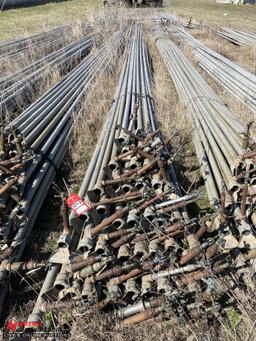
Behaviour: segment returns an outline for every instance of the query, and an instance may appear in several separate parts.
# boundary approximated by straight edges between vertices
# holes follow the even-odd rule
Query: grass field
[[[174,12],[179,15],[187,17],[191,17],[206,24],[229,25],[243,29],[247,29],[256,30],[256,5],[230,5],[220,4],[216,3],[216,0],[168,0],[170,10]]]
[[[91,10],[101,5],[101,0],[72,0],[70,1],[54,2],[46,4],[29,7],[20,7],[15,9],[11,9],[0,12],[0,40],[4,40],[16,38],[21,36],[28,35],[62,24],[64,25],[78,20],[82,20],[89,16]]]
[[[41,31],[44,29],[62,24],[65,24],[90,17],[91,10],[99,8],[102,4],[102,0],[69,0],[71,1],[54,2],[36,6],[11,9],[0,12],[0,31],[1,33],[0,40],[4,40],[11,39]],[[218,4],[213,0],[165,0],[166,7],[160,11],[172,12],[188,18],[191,17],[206,24],[229,25],[240,28],[245,28],[255,30],[256,26],[256,6],[246,5],[228,5]]]

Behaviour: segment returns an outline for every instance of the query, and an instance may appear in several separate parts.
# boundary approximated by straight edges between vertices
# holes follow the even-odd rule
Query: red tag
[[[92,210],[92,206],[88,203],[81,199],[77,194],[73,193],[66,199],[66,204],[79,216],[91,210]]]

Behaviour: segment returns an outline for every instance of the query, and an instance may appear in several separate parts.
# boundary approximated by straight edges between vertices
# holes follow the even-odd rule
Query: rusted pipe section
[[[127,274],[123,274],[119,276],[118,277],[118,282],[123,283],[121,282],[126,282],[127,280],[135,277],[143,273],[143,269],[138,268],[134,268],[136,269],[133,269],[129,272]]]
[[[208,246],[211,241],[205,241],[204,243],[199,246],[196,246],[191,249],[191,250],[181,257],[180,264],[181,265],[183,265],[189,262],[193,259],[200,255],[203,251],[204,249],[208,247]]]
[[[113,242],[111,245],[114,249],[118,249],[120,246],[125,244],[132,240],[135,234],[136,233],[132,232],[130,233],[120,237],[117,241]]]
[[[78,261],[72,262],[70,263],[70,267],[71,273],[73,273],[82,269],[97,262],[101,260],[101,256],[99,255],[90,255],[85,259]]]
[[[159,194],[153,197],[153,198],[146,201],[144,203],[137,207],[138,212],[139,211],[142,211],[153,204],[157,201],[162,199],[164,197],[164,193],[160,193],[162,194]]]
[[[140,148],[136,148],[135,150],[137,154],[145,159],[148,159],[153,161],[154,159],[155,161],[155,156],[150,154],[150,153],[147,152]]]
[[[133,233],[133,228],[129,228],[131,229],[123,229],[116,231],[111,232],[106,234],[107,235],[107,239],[109,240],[117,238],[130,234],[132,231]]]
[[[161,307],[157,307],[155,308],[149,308],[144,311],[127,318],[122,321],[121,325],[126,326],[136,325],[137,324],[143,322],[156,316],[165,308]]]
[[[14,177],[7,181],[7,183],[3,185],[0,189],[0,196],[4,194],[15,184],[16,184],[19,178],[18,176],[14,176]]]
[[[179,203],[169,206],[159,209],[159,211],[162,213],[166,213],[174,211],[179,209],[184,208],[188,205],[197,201],[198,199],[196,198],[191,199],[186,201],[183,201]]]
[[[13,173],[13,171],[8,168],[0,163],[0,170],[1,170],[7,174],[12,175]]]
[[[45,264],[44,262],[32,261],[33,260],[26,262],[18,262],[8,263],[3,262],[0,267],[4,270],[5,270],[11,273],[19,272],[23,272],[33,270],[38,268],[42,268],[46,265]]]
[[[116,161],[120,161],[130,159],[130,157],[134,156],[136,151],[136,149],[132,150],[134,149],[130,150],[126,152],[120,154],[116,156],[115,156],[114,160]]]
[[[208,278],[226,271],[229,267],[230,269],[230,264],[226,263],[223,264],[214,266],[212,269],[206,269],[199,271],[194,272],[190,274],[188,274],[179,279],[179,284],[182,285],[187,285],[200,280],[204,278]]]
[[[11,256],[15,247],[13,246],[9,246],[11,247],[8,247],[3,250],[1,250],[0,255],[0,262],[4,261],[5,260]]]
[[[127,268],[129,268],[128,264],[127,266],[116,266],[99,274],[94,277],[94,281],[99,281],[104,279],[118,276]]]
[[[240,155],[241,160],[249,159],[255,157],[256,155],[256,151],[249,151],[251,152],[247,152],[245,153]]]
[[[141,176],[145,173],[150,170],[157,164],[157,160],[154,160],[152,161],[146,165],[140,168],[129,171],[125,173],[117,178],[116,179],[103,181],[102,184],[104,186],[109,186],[123,184],[130,181],[136,177],[140,177]]]
[[[125,308],[119,310],[118,313],[119,317],[122,318],[131,316],[144,311],[149,308],[153,308],[158,307],[162,305],[166,302],[166,299],[162,296],[154,298],[153,298],[149,300],[141,300],[138,302]]]
[[[144,138],[136,134],[132,131],[123,127],[122,127],[118,125],[117,124],[117,129],[121,129],[127,134],[131,137],[137,140],[138,141],[143,142],[144,140]]]
[[[112,198],[103,199],[97,203],[93,203],[93,206],[96,207],[100,205],[108,204],[113,204],[124,203],[138,199],[143,197],[143,193],[139,191],[136,191],[129,193]]]
[[[127,211],[127,209],[121,208],[118,210],[109,217],[104,219],[102,222],[90,230],[91,236],[94,236],[101,232],[104,229],[109,226],[117,219],[123,217],[123,216]]]
[[[59,247],[66,247],[68,246],[70,241],[69,241],[72,229],[71,228],[69,222],[69,211],[65,198],[62,198],[61,213],[62,220],[63,224],[63,230],[61,235],[57,243]]]

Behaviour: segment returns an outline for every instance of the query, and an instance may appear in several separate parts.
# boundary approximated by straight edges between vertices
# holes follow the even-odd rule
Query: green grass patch
[[[20,37],[33,34],[60,25],[65,25],[78,20],[84,20],[90,16],[90,11],[95,8],[96,9],[100,7],[103,2],[100,0],[72,0],[54,3],[56,2],[33,6],[21,7],[0,12],[0,40],[14,39]]]

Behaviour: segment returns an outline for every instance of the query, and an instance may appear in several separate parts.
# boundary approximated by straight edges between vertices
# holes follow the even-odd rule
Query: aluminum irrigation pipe
[[[67,53],[70,49],[71,51],[77,47],[77,45],[81,45],[82,46],[84,42],[88,39],[93,38],[93,34],[87,34],[89,33],[83,35],[83,37],[76,41],[72,42],[66,46],[63,46],[56,50],[51,53],[48,54],[39,60],[35,61],[29,65],[28,65],[18,72],[18,73],[10,75],[0,78],[0,83],[1,89],[4,89],[17,81],[23,77],[19,75],[21,72],[24,73],[24,76],[28,75],[44,62],[49,62],[55,58],[59,57],[63,54]]]
[[[233,96],[238,100],[244,104],[254,113],[256,109],[256,76],[253,74],[247,71],[238,65],[232,62],[218,53],[210,49],[183,29],[178,29],[180,35],[184,37],[188,42],[188,43],[194,47],[195,55],[201,67],[213,78],[218,82]]]
[[[29,94],[34,91],[37,85],[55,70],[62,72],[66,71],[87,54],[88,54],[93,44],[93,40],[91,36],[86,36],[77,42],[72,43],[68,46],[64,47],[57,51],[50,54],[36,62],[33,63],[15,75],[5,78],[2,84],[0,83],[1,94],[0,97],[0,108],[3,116],[6,111],[8,113],[8,117],[10,120],[11,112],[18,106],[17,102],[22,102],[24,109],[29,103]]]
[[[255,46],[256,44],[256,32],[244,31],[233,29],[227,27],[223,27],[221,30],[217,31],[217,34],[221,37],[237,45],[244,45]]]
[[[256,244],[256,240],[252,229],[255,219],[255,215],[249,204],[250,200],[250,191],[249,187],[254,184],[254,175],[249,175],[248,170],[254,168],[253,162],[248,158],[244,163],[242,156],[245,150],[242,146],[244,142],[239,133],[238,127],[243,127],[236,118],[215,95],[204,80],[197,72],[173,42],[160,37],[157,41],[157,46],[166,64],[180,98],[186,110],[192,117],[192,121],[194,128],[194,136],[195,146],[200,161],[206,156],[208,174],[204,171],[201,173],[206,176],[205,180],[209,198],[214,206],[220,197],[222,210],[227,208],[233,214],[239,236],[239,247],[245,247],[247,237],[251,246]],[[240,173],[242,169],[247,174],[244,181],[240,182],[233,176]],[[223,189],[222,180],[226,183],[227,193]],[[212,197],[214,193],[219,193],[218,197]],[[222,117],[225,112],[226,118]],[[199,137],[195,137],[196,133]]]
[[[65,35],[56,38],[52,37],[51,39],[47,39],[44,41],[40,42],[35,48],[27,46],[27,48],[23,50],[17,52],[5,54],[1,56],[0,55],[1,67],[3,69],[3,73],[1,76],[0,80],[1,80],[3,75],[7,72],[11,72],[11,70],[7,70],[8,64],[13,63],[22,63],[27,62],[29,58],[33,58],[33,60],[35,60],[48,54],[59,48],[63,47],[68,41],[70,39],[71,31]],[[27,59],[26,61],[20,60],[23,59]]]
[[[40,141],[36,138],[43,137],[42,133],[46,131],[48,124],[56,122],[56,117],[61,117],[64,115],[69,104],[73,102],[77,95],[81,93],[88,81],[95,76],[100,66],[104,65],[103,62],[109,60],[114,50],[113,49],[119,47],[119,40],[123,33],[120,33],[114,37],[113,42],[107,43],[100,47],[98,52],[89,56],[83,61],[71,72],[67,75],[58,83],[54,86],[44,95],[36,101],[26,110],[14,120],[6,130],[11,130],[11,127],[17,128],[22,137],[25,144],[34,148],[38,147]]]
[[[232,170],[237,156],[243,153],[241,133],[246,129],[213,92],[207,84],[175,45],[172,41],[161,38],[157,40],[157,47],[162,55],[172,77],[185,109],[193,115],[193,120],[194,128],[199,135],[204,147],[205,153],[210,162],[211,173],[207,176],[211,177],[215,177],[213,193],[221,192],[221,179],[224,178],[229,189],[232,185]],[[211,186],[214,184],[211,178]],[[219,198],[214,197],[214,201]]]
[[[39,126],[35,127],[34,137],[37,143],[30,145],[27,144],[23,155],[19,155],[18,166],[30,153],[30,147],[33,146],[33,152],[23,167],[22,172],[18,173],[19,181],[18,187],[11,187],[12,192],[6,190],[1,197],[1,201],[5,208],[6,217],[1,225],[1,250],[7,246],[14,249],[4,262],[18,261],[21,257],[30,233],[38,213],[49,188],[52,182],[60,161],[67,149],[71,134],[73,122],[79,119],[79,111],[86,93],[97,77],[107,69],[111,61],[115,59],[118,53],[120,47],[123,43],[126,30],[124,29],[118,32],[97,51],[87,58],[87,62],[81,63],[81,71],[83,76],[80,81],[78,76],[75,81],[80,83],[78,87],[73,86],[73,90],[70,88],[69,98],[66,97],[62,107],[57,106],[51,121],[47,121],[44,131],[36,131]],[[2,280],[0,289],[0,302],[3,304],[6,294],[6,289],[8,285],[5,269],[1,269],[0,276]],[[55,93],[57,87],[61,92],[62,86],[65,82],[61,81],[52,89],[37,102],[37,108],[40,110],[39,102],[42,106],[46,102],[42,99],[46,96],[50,104],[50,99]],[[11,150],[6,150],[7,154],[22,149],[15,137]],[[5,179],[4,170],[1,175],[1,184],[8,183],[9,180]],[[1,162],[5,164],[12,161],[7,159]],[[14,236],[10,245],[8,245],[11,235]],[[71,72],[65,79],[72,78]],[[18,118],[22,121],[21,117],[27,112],[25,112]],[[8,168],[4,167],[9,175]],[[76,76],[78,68],[74,71]]]
[[[32,48],[35,49],[44,43],[51,42],[60,38],[68,34],[72,31],[72,25],[66,26],[61,26],[48,31],[37,34],[26,38],[22,38],[10,41],[5,41],[0,43],[0,58],[8,56],[10,58],[20,53],[28,50]]]

